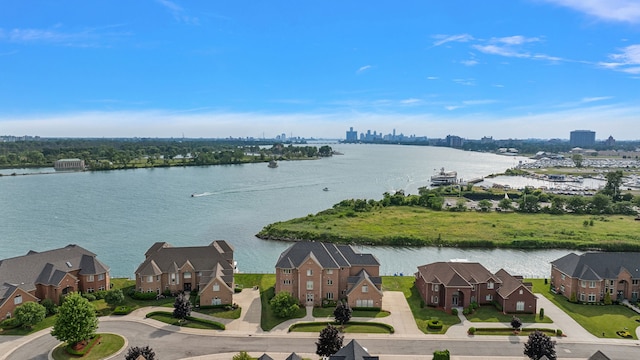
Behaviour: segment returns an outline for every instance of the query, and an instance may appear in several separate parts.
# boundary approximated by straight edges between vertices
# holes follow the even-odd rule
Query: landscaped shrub
[[[563,331],[561,329],[557,329],[556,331],[556,335],[558,336],[562,336],[563,335]]]
[[[540,320],[543,320],[544,318],[544,308],[540,308],[539,316]]]
[[[18,319],[14,317],[15,318],[10,318],[3,320],[5,321],[0,322],[0,328],[7,330],[19,327],[21,324],[18,320]]]
[[[106,295],[106,291],[104,290],[100,290],[93,293],[94,297],[95,295],[96,300],[99,300],[104,299],[105,295]]]
[[[129,314],[132,310],[129,306],[117,306],[113,312],[114,315],[125,315]]]
[[[453,308],[452,310],[451,308],[451,314],[455,316],[459,315],[458,314],[458,310],[457,308]]]
[[[157,298],[157,294],[153,292],[141,292],[135,291],[131,297],[137,300],[154,300]]]
[[[47,316],[50,316],[56,314],[58,311],[57,306],[52,300],[47,298],[48,299],[44,299],[41,303],[45,308],[46,310]]]
[[[435,320],[429,320],[427,325],[428,329],[435,330],[441,330],[443,326],[443,322],[437,319],[433,319]]]
[[[353,307],[352,309],[355,311],[369,311],[380,312],[381,310],[381,308],[379,307]]]
[[[165,289],[162,294],[166,297],[168,297],[172,295],[171,292],[171,290],[167,289]]]
[[[476,330],[476,328],[474,327],[470,327],[468,330],[468,334],[473,335],[475,334]]]
[[[477,302],[473,302],[470,304],[470,308],[475,311],[477,308],[478,310],[479,304]]]
[[[433,360],[449,360],[450,358],[450,354],[449,350],[443,350],[439,351],[434,351],[433,356]]]
[[[96,296],[91,293],[86,293],[82,294],[83,297],[89,301],[94,301],[96,300]]]

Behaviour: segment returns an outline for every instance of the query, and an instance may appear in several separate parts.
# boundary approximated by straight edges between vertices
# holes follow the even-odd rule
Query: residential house
[[[551,290],[575,301],[594,303],[604,301],[605,293],[609,293],[612,300],[621,300],[626,299],[637,302],[640,291],[640,252],[588,252],[581,255],[571,253],[551,262]]]
[[[356,340],[351,340],[347,345],[343,347],[334,354],[329,357],[329,360],[379,360],[379,356],[372,356],[368,353],[367,349],[363,348]]]
[[[522,282],[522,277],[512,276],[506,271],[502,269],[494,274],[477,262],[438,262],[420,266],[415,274],[416,279],[415,284],[425,304],[429,306],[440,307],[447,311],[453,308],[467,307],[474,302],[481,304],[498,304],[504,313],[536,313],[537,297],[531,292],[532,284]]]
[[[234,272],[233,247],[224,240],[216,240],[207,246],[175,247],[165,242],[157,242],[150,247],[145,254],[145,259],[139,266],[135,272],[136,282],[136,289],[141,292],[152,292],[160,294],[166,291],[172,293],[198,291],[200,305],[210,305],[231,304],[234,291]]]
[[[379,275],[379,262],[375,256],[357,252],[351,245],[341,245],[319,242],[301,241],[293,244],[281,254],[276,264],[276,279],[275,292],[287,291],[302,303],[307,305],[320,306],[324,300],[335,301],[346,299],[350,307],[381,307],[382,300],[381,279]]]
[[[77,245],[70,244],[66,247],[42,252],[30,251],[25,255],[6,259],[0,261],[0,317],[12,317],[16,307],[27,301],[39,301],[50,298],[54,303],[59,304],[62,295],[72,292],[91,292],[110,289],[109,267],[98,260],[95,254]]]

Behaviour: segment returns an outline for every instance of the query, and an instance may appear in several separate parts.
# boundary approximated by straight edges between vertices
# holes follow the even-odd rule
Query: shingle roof
[[[358,286],[363,282],[368,282],[372,284],[376,289],[379,293],[382,293],[381,288],[382,281],[380,277],[370,277],[366,270],[362,269],[357,276],[352,276],[348,277],[348,287],[349,289],[345,295],[350,296],[351,292],[355,291]]]
[[[502,281],[492,274],[485,267],[478,263],[474,262],[437,262],[418,267],[418,272],[427,282],[440,283],[446,286],[457,287],[471,287],[476,284],[488,282],[490,279],[498,284]]]
[[[303,358],[302,357],[298,355],[295,352],[291,354],[284,360],[303,360]]]
[[[521,280],[514,276],[513,276],[503,269],[500,269],[495,275],[501,280],[501,284],[497,291],[498,294],[503,298],[508,298],[511,293],[520,288],[521,288],[525,291],[531,292]]]
[[[588,358],[588,360],[611,360],[611,359],[599,350],[598,351]]]
[[[108,272],[109,268],[97,259],[95,254],[77,245],[70,244],[62,248],[42,252],[38,252],[31,250],[25,255],[17,257],[6,259],[0,261],[0,283],[23,284],[27,290],[34,290],[37,283],[57,285],[64,275],[68,272],[79,270],[81,275],[95,275]]]
[[[266,354],[264,354],[259,357],[258,356],[258,360],[274,360],[274,359],[265,353]]]
[[[327,243],[306,241],[301,241],[295,243],[283,252],[280,256],[276,264],[276,268],[291,269],[299,267],[307,258],[311,254],[324,269],[335,269],[357,265],[371,265],[373,266],[380,265],[376,257],[371,254],[362,254],[358,252],[349,245],[339,245]]]
[[[640,253],[636,252],[588,252],[581,255],[571,253],[551,262],[553,266],[571,277],[587,280],[597,280],[615,278],[624,270],[630,271],[632,278],[640,278]]]
[[[175,273],[180,268],[186,265],[193,267],[195,272],[201,272],[201,282],[205,284],[209,282],[212,277],[220,276],[226,284],[232,284],[234,268],[233,261],[233,247],[223,240],[217,240],[206,246],[180,247],[173,247],[169,244],[165,242],[160,242],[153,244],[145,254],[146,258],[139,266],[134,273],[141,275],[158,275],[162,273]]]
[[[380,358],[377,356],[372,356],[355,340],[351,340],[347,345],[343,347],[334,354],[329,357],[329,360],[377,360]]]

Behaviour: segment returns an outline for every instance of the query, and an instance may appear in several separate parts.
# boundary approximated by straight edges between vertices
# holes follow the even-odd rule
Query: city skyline
[[[600,139],[640,140],[638,86],[640,79],[640,4],[631,0],[588,2],[573,0],[520,0],[507,3],[470,3],[460,0],[444,3],[407,2],[400,6],[357,1],[346,3],[276,1],[268,4],[219,3],[160,0],[134,2],[80,3],[58,0],[42,3],[31,1],[3,2],[0,20],[0,134],[52,137],[183,137],[193,138],[270,137],[285,133],[287,137],[345,138],[345,127],[389,133],[394,128],[407,134],[441,139],[450,134],[471,139],[492,136],[497,139],[566,138],[575,129],[592,129]]]

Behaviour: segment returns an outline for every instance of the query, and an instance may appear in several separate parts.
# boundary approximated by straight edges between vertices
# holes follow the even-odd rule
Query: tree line
[[[141,139],[45,139],[37,141],[0,142],[0,168],[33,167],[51,167],[56,160],[70,158],[83,159],[89,170],[101,170],[182,165],[207,165],[236,164],[268,161],[272,159],[279,160],[288,160],[314,158],[333,155],[331,147],[325,145],[319,149],[315,146],[294,146],[290,143],[287,147],[281,143],[231,140],[209,140]]]

